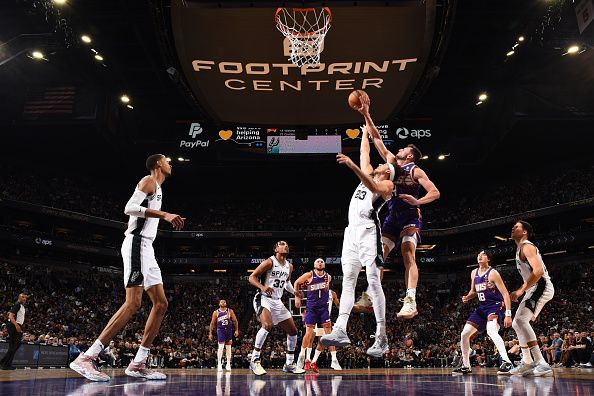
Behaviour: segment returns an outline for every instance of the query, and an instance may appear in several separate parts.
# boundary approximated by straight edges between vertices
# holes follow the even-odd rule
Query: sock
[[[226,364],[230,366],[231,364],[231,356],[232,354],[231,345],[225,345],[226,353]]]
[[[253,362],[260,359],[260,351],[258,351],[254,349],[252,353],[252,356],[251,361]]]
[[[337,351],[335,350],[330,352],[332,357],[333,362],[334,361],[337,361]]]
[[[379,322],[377,323],[376,336],[386,336],[386,329],[385,322]]]
[[[261,349],[265,341],[267,336],[269,333],[266,329],[262,328],[261,327],[256,335],[255,344],[255,348]]]
[[[134,360],[135,363],[140,363],[146,361],[150,351],[150,348],[147,348],[141,345],[140,345]]]
[[[312,349],[311,347],[307,347],[306,350],[306,360],[311,360],[311,355]]]
[[[299,354],[298,359],[300,362],[301,360],[305,361],[306,352],[306,348],[302,347]]]
[[[217,355],[217,366],[220,366],[222,363],[222,358],[223,354],[224,344],[218,344]]]
[[[406,296],[408,297],[412,297],[413,300],[415,300],[416,296],[416,288],[408,288],[406,292]]]
[[[312,363],[316,363],[321,353],[322,352],[318,349],[316,349],[314,355],[313,360],[312,358]]]
[[[532,364],[533,362],[532,355],[531,357],[530,349],[527,347],[525,347],[521,346],[522,356],[522,362],[526,364]]]
[[[286,364],[292,364],[294,361],[294,352],[296,347],[297,339],[297,335],[287,335],[287,347],[286,360]]]
[[[98,355],[104,348],[103,344],[97,339],[92,345],[84,354],[87,357],[91,357],[89,358],[95,359]]]
[[[538,364],[548,365],[542,355],[539,345],[538,344],[529,348],[530,352],[532,355],[534,362]]]

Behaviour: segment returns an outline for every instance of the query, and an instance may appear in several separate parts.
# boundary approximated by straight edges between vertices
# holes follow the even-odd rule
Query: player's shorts
[[[155,285],[163,283],[160,269],[157,263],[151,241],[143,237],[134,235],[125,236],[121,249],[124,267],[124,283],[126,288],[131,287],[144,287],[145,290]]]
[[[422,226],[422,217],[419,208],[413,208],[405,209],[394,212],[390,212],[382,224],[382,236],[390,239],[395,242],[400,243],[402,237],[407,236],[417,235],[417,242],[421,243],[420,233]]]
[[[308,307],[305,315],[304,322],[306,325],[311,326],[315,325],[322,326],[326,323],[330,323],[330,316],[328,310],[328,305],[324,303],[324,306],[320,307]]]
[[[218,344],[231,342],[233,338],[233,328],[229,327],[223,330],[217,329]]]
[[[253,303],[254,309],[258,317],[259,317],[265,307],[271,313],[273,325],[277,325],[277,324],[286,320],[292,318],[292,316],[288,309],[286,308],[280,299],[273,299],[269,297],[263,295],[262,293],[258,292],[254,298]]]
[[[379,267],[383,266],[383,246],[381,240],[381,234],[379,224],[369,223],[371,224],[350,226],[345,228],[343,242],[341,260],[343,265],[351,263],[360,263],[363,267],[374,263]]]
[[[488,319],[491,315],[496,315],[499,325],[502,326],[504,319],[504,311],[505,307],[503,302],[481,302],[478,307],[471,313],[466,322],[476,328],[480,332],[486,331],[486,326],[489,320]]]
[[[516,312],[516,317],[525,310],[529,310],[530,312],[529,316],[532,320],[536,320],[536,319],[546,303],[552,299],[554,295],[554,287],[551,281],[541,277],[538,282],[526,291],[525,295],[521,301]]]

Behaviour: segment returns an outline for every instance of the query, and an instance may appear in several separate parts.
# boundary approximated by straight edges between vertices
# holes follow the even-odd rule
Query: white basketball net
[[[311,8],[278,8],[275,15],[275,19],[278,30],[290,41],[291,47],[290,56],[289,60],[294,64],[300,67],[304,65],[318,65],[323,44],[324,39],[331,25],[331,13],[329,7],[324,7],[319,9]]]

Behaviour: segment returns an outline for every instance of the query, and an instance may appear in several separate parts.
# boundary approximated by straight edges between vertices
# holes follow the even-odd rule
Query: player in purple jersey
[[[227,308],[226,300],[222,299],[219,302],[219,308],[213,312],[209,330],[209,340],[213,341],[213,330],[216,325],[217,331],[218,344],[217,359],[217,370],[222,372],[222,363],[223,349],[225,346],[226,352],[226,365],[225,369],[229,371],[231,370],[231,347],[233,336],[237,337],[239,336],[238,323],[237,319],[232,309]]]
[[[304,321],[306,328],[306,333],[302,341],[301,351],[298,360],[298,366],[303,368],[307,371],[310,367],[315,373],[319,372],[316,363],[318,358],[324,347],[319,341],[313,361],[309,362],[310,355],[305,352],[312,347],[315,336],[314,328],[316,325],[322,327],[325,334],[330,334],[332,328],[330,316],[330,308],[333,301],[339,307],[339,303],[335,293],[330,291],[330,285],[332,277],[325,271],[325,263],[323,259],[319,258],[314,261],[314,270],[305,273],[296,280],[294,286],[298,291],[302,285],[306,286],[307,290],[306,311]],[[331,346],[329,348],[332,358],[332,362],[331,367],[336,370],[341,369],[337,359],[335,347]],[[301,299],[295,296],[295,307],[301,308]]]
[[[476,333],[485,331],[493,341],[503,361],[497,374],[508,374],[513,367],[507,353],[503,339],[498,333],[501,324],[508,328],[512,325],[510,296],[499,273],[490,266],[493,257],[487,251],[481,251],[477,257],[479,267],[471,272],[471,287],[469,292],[462,297],[462,302],[466,303],[477,297],[480,305],[470,314],[461,334],[462,366],[454,370],[452,374],[464,374],[471,373],[470,362],[470,340]]]
[[[382,225],[382,238],[384,258],[385,263],[390,252],[399,244],[401,251],[405,268],[405,284],[407,288],[403,306],[397,316],[404,319],[410,319],[418,314],[416,303],[416,289],[418,281],[418,271],[415,254],[417,244],[420,242],[420,232],[422,225],[420,206],[432,202],[440,197],[440,192],[424,171],[415,164],[421,157],[421,152],[415,145],[411,144],[399,150],[395,155],[386,148],[376,127],[369,113],[369,98],[361,97],[362,106],[358,111],[364,116],[366,123],[365,128],[373,139],[374,145],[384,160],[389,163],[397,163],[404,172],[395,181],[395,191],[392,198],[388,203],[389,213]],[[359,311],[373,304],[366,292],[356,304]],[[420,197],[420,187],[426,191],[425,195]],[[380,276],[383,278],[383,268]]]

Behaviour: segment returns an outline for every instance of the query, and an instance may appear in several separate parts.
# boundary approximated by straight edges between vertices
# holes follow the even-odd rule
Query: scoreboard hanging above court
[[[266,125],[336,125],[360,122],[361,116],[347,106],[347,95],[354,89],[364,89],[372,98],[372,116],[379,121],[387,120],[397,112],[408,100],[423,73],[431,49],[435,8],[435,1],[421,1],[391,2],[389,6],[351,6],[332,6],[332,2],[327,2],[332,14],[331,26],[322,44],[319,64],[299,67],[290,61],[291,43],[278,31],[274,18],[277,8],[242,8],[208,7],[205,3],[173,0],[171,13],[173,30],[178,57],[186,79],[200,105],[218,122]]]

